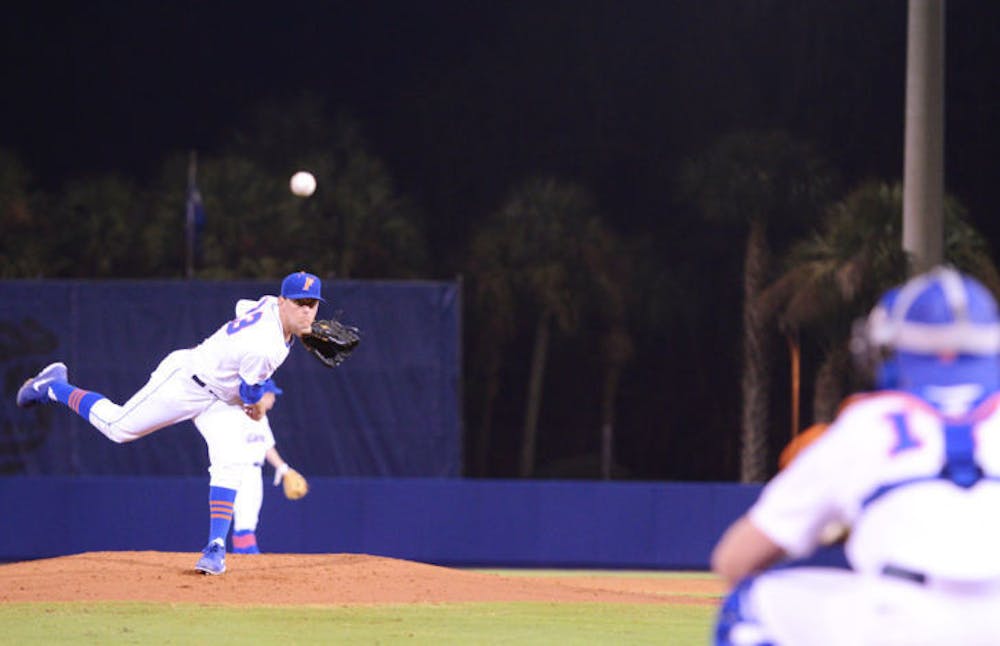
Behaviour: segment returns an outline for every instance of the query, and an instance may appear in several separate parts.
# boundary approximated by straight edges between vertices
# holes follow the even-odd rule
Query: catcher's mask
[[[917,276],[901,286],[887,292],[865,320],[856,322],[852,331],[851,352],[859,369],[873,375],[878,388],[896,388],[902,372],[927,361],[945,359],[957,370],[964,366],[975,367],[968,376],[978,382],[979,373],[985,368],[995,370],[1000,349],[1000,318],[995,300],[987,288],[970,276],[964,275],[950,267],[943,266]]]

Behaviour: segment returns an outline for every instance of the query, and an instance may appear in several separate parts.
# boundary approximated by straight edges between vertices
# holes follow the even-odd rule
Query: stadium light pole
[[[944,0],[909,0],[908,6],[903,205],[903,249],[912,259],[911,271],[917,274],[943,262],[943,216],[944,170],[943,154],[944,128]]]

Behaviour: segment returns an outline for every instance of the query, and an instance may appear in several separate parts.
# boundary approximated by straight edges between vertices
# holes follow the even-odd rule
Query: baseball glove
[[[356,327],[344,325],[334,318],[329,320],[314,320],[311,332],[301,337],[303,344],[308,351],[316,357],[325,365],[332,368],[343,362],[356,348],[360,341],[359,331]]]
[[[285,464],[275,472],[275,486],[281,483],[286,498],[293,500],[297,500],[305,496],[309,490],[308,481],[298,472]]]

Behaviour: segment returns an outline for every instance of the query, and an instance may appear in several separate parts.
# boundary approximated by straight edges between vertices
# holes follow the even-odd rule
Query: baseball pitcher
[[[210,517],[209,541],[195,567],[206,574],[221,575],[225,570],[225,540],[231,525],[234,501],[242,479],[241,463],[244,452],[244,437],[237,432],[246,416],[259,421],[266,412],[265,384],[286,358],[296,337],[310,336],[322,296],[320,278],[303,270],[284,277],[279,296],[264,296],[255,301],[241,300],[235,306],[235,317],[194,348],[177,350],[167,355],[153,371],[147,383],[124,404],[116,404],[99,393],[69,384],[66,365],[54,362],[26,381],[17,394],[17,406],[25,407],[52,400],[63,404],[86,420],[114,443],[132,442],[159,429],[191,419],[208,444],[210,483],[209,501]]]

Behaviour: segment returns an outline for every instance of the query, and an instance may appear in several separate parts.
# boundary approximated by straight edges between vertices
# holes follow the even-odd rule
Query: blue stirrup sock
[[[89,422],[89,417],[90,411],[95,402],[105,398],[102,394],[82,389],[67,383],[55,382],[48,385],[54,395],[56,400],[64,404],[85,420]]]
[[[224,545],[226,537],[230,528],[233,516],[233,504],[238,490],[215,486],[210,486],[209,498],[210,512],[210,518],[209,543],[220,542]]]

